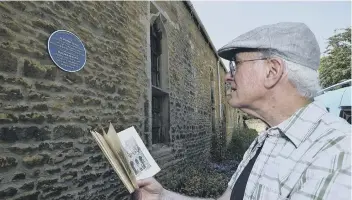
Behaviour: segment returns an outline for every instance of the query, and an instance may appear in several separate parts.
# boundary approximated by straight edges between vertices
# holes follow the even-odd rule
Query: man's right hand
[[[137,183],[139,187],[132,195],[132,199],[135,200],[171,200],[169,199],[178,200],[215,200],[213,199],[206,198],[189,197],[179,194],[170,191],[163,188],[162,185],[153,178],[147,178],[149,179],[145,179],[138,181],[137,182]],[[229,187],[224,193],[218,200],[230,200],[231,192],[232,191]]]
[[[133,200],[161,200],[161,197],[164,189],[159,182],[158,182],[153,178],[149,178],[145,179],[137,181],[137,183],[139,187],[133,194],[132,197]]]

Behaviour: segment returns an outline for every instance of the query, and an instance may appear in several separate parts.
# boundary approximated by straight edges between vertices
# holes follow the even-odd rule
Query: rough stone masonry
[[[91,137],[89,131],[100,125],[107,126],[111,121],[118,132],[134,125],[162,169],[159,175],[160,179],[180,163],[189,160],[197,161],[209,157],[212,135],[217,134],[224,134],[222,126],[225,114],[221,114],[220,105],[226,113],[225,98],[225,90],[223,84],[218,87],[218,73],[222,80],[225,72],[222,66],[218,67],[217,58],[206,39],[202,34],[187,4],[182,2],[0,2],[0,195],[0,199],[30,200],[35,199],[127,199],[127,191],[124,187]],[[167,38],[168,59],[170,142],[156,147],[151,144],[151,85],[148,53],[151,4],[161,11],[166,20],[164,24]],[[83,42],[87,51],[87,61],[83,70],[73,73],[63,72],[51,61],[47,49],[47,41],[51,33],[57,30],[67,30],[76,34]],[[211,99],[211,87],[214,95],[213,103]]]

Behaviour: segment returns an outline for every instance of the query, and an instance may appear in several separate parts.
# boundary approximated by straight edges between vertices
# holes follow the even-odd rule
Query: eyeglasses
[[[231,77],[234,77],[234,73],[236,69],[236,67],[237,67],[241,64],[245,62],[255,61],[260,60],[265,60],[269,58],[257,58],[259,59],[244,60],[238,61],[234,60],[229,62],[229,65]],[[235,65],[234,67],[233,63],[234,61]]]

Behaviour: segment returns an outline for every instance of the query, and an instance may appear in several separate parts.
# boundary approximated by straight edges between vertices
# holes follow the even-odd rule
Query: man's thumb
[[[154,181],[154,179],[152,178],[148,178],[140,180],[137,181],[137,185],[140,187],[144,187],[153,183]]]

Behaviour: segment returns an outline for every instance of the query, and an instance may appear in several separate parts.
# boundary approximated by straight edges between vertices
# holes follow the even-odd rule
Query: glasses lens
[[[231,60],[229,65],[231,66],[229,66],[231,75],[233,78],[234,72],[235,68],[234,70],[233,60],[232,62]]]

